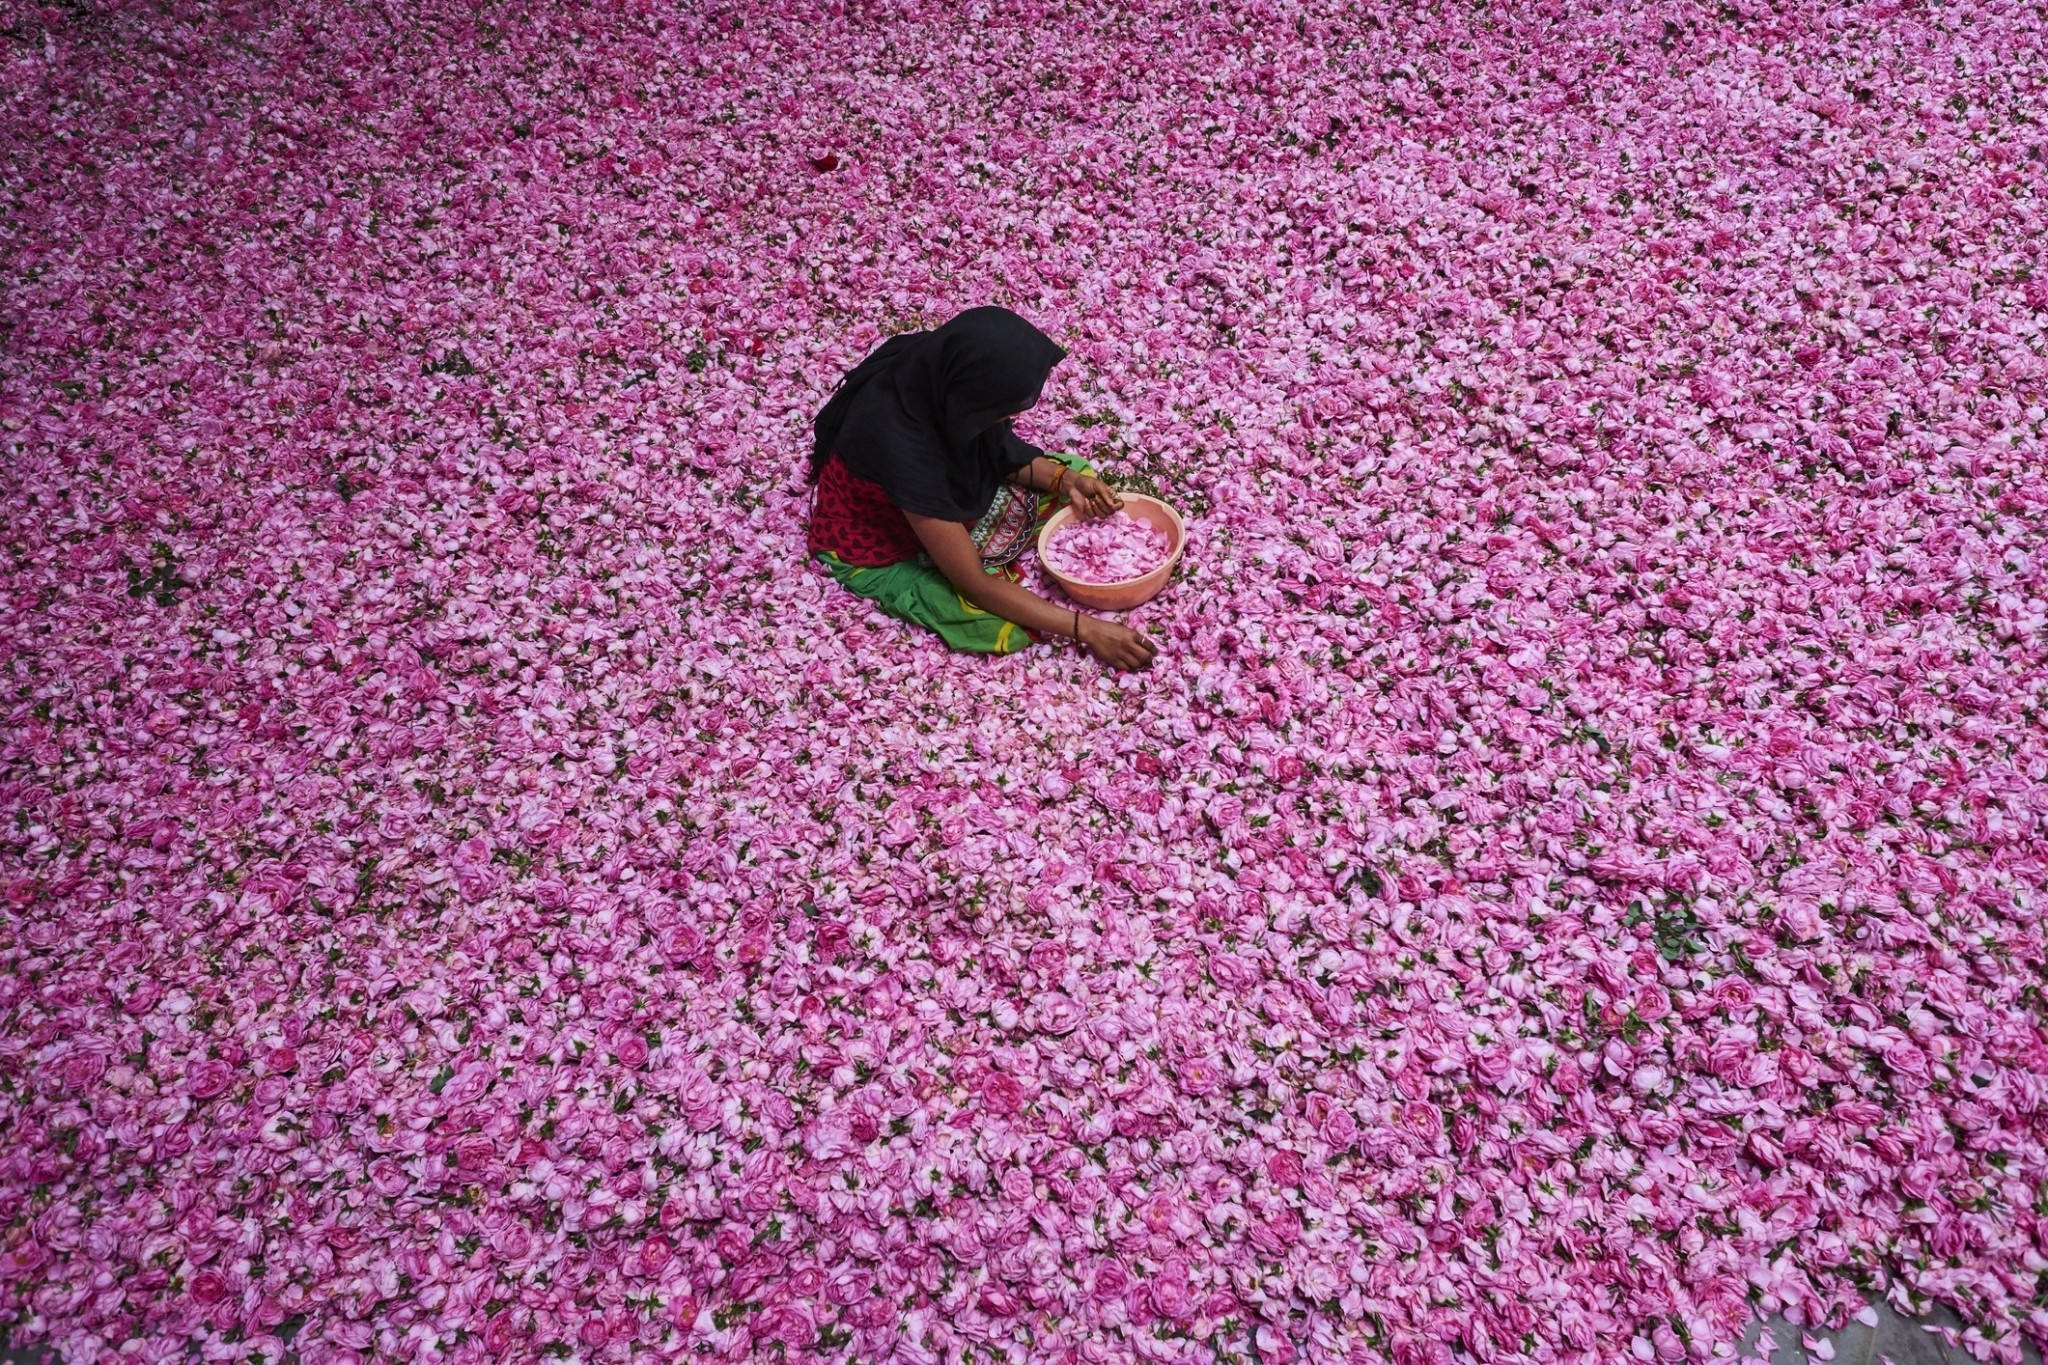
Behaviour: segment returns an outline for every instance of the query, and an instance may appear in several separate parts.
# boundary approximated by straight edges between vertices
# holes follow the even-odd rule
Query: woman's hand
[[[1066,481],[1071,503],[1077,515],[1084,519],[1093,519],[1109,515],[1123,508],[1123,501],[1114,488],[1095,476],[1083,473],[1072,473]]]
[[[1116,622],[1102,618],[1082,615],[1077,618],[1078,640],[1102,663],[1118,670],[1129,671],[1150,668],[1157,649],[1146,637]]]

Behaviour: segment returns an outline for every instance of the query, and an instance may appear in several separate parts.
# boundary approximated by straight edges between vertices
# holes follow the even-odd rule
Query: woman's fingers
[[[1091,643],[1098,658],[1112,667],[1127,671],[1148,668],[1154,660],[1156,648],[1150,640],[1125,626],[1112,621],[1102,621],[1095,631],[1100,637]]]
[[[1121,509],[1123,505],[1122,499],[1113,488],[1098,478],[1090,475],[1077,475],[1073,481],[1071,500],[1080,516],[1091,519],[1109,515]]]

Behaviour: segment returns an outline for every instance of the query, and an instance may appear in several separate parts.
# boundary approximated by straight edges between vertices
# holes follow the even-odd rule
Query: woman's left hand
[[[1074,473],[1066,481],[1071,503],[1079,517],[1086,519],[1100,518],[1121,510],[1124,502],[1114,488],[1095,476],[1081,473]]]

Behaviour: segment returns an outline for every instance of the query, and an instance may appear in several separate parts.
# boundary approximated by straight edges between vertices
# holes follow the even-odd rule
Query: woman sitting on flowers
[[[815,421],[810,477],[816,488],[807,547],[841,585],[898,618],[929,628],[956,649],[1001,654],[1023,649],[1039,635],[1071,636],[1112,668],[1149,667],[1155,651],[1149,640],[1119,623],[1056,605],[1022,587],[1015,562],[1063,497],[1081,517],[1104,517],[1122,508],[1118,494],[1078,458],[1049,455],[1015,435],[1011,419],[1037,404],[1049,372],[1067,353],[1025,319],[1007,309],[986,306],[962,313],[936,330],[893,336],[844,377]]]

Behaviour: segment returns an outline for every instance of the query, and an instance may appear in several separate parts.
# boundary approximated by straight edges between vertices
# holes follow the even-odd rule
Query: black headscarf
[[[1003,479],[1044,452],[1015,435],[1008,418],[1036,403],[1052,368],[1067,352],[1018,314],[998,306],[964,311],[938,329],[893,336],[846,376],[815,419],[810,478],[815,482],[832,452],[857,476],[879,484],[897,507],[917,515],[974,522],[987,512]]]

